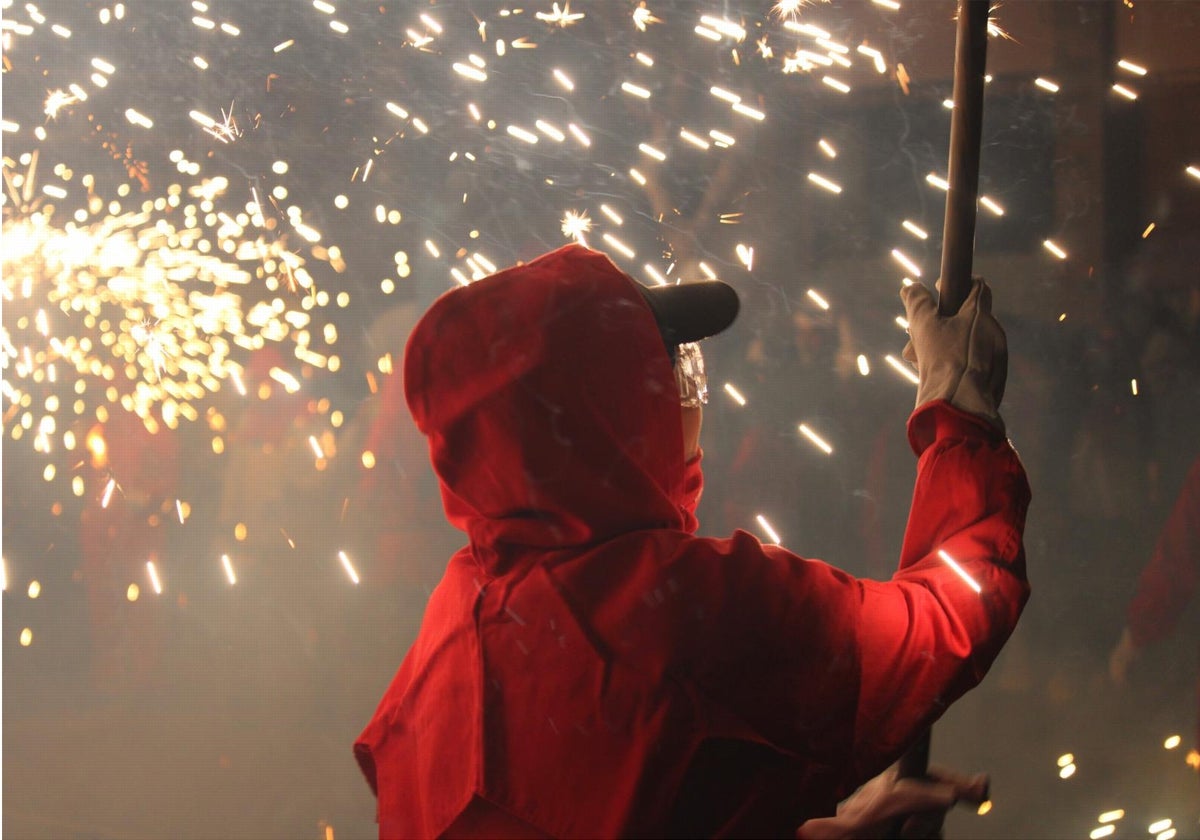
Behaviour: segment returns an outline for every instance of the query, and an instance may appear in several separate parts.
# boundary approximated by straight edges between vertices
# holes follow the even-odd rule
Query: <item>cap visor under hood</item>
[[[737,294],[731,286],[718,280],[712,280],[650,287],[639,286],[644,298],[654,314],[665,343],[669,346],[699,341],[722,332],[732,324],[739,311],[740,302]]]

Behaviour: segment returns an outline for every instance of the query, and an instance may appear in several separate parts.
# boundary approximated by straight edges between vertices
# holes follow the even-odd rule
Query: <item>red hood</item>
[[[653,316],[633,282],[604,255],[573,244],[442,295],[414,328],[405,352],[405,397],[419,429],[429,438],[433,466],[441,482],[443,501],[450,522],[468,533],[476,559],[491,575],[505,570],[534,550],[589,545],[628,531],[655,528],[695,531],[694,508],[701,488],[698,460],[685,469],[678,394],[671,363]]]

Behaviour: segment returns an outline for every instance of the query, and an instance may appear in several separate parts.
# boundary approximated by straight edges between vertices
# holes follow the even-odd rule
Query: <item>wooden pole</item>
[[[937,285],[939,293],[939,311],[944,315],[956,313],[971,290],[971,285],[981,147],[989,0],[959,0],[953,90],[953,96],[947,180],[949,184],[945,207],[940,276]]]
[[[971,289],[982,131],[983,100],[985,77],[989,0],[959,0],[955,55],[952,109],[947,180],[949,184],[945,207],[940,274],[937,284],[940,315],[952,315],[958,311]],[[930,749],[930,731],[926,731],[899,760],[900,777],[920,777],[926,774]],[[901,824],[896,824],[889,836],[900,837]]]

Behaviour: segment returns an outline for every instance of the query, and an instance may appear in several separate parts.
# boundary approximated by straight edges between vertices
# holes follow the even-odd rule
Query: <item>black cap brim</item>
[[[717,334],[728,328],[736,319],[740,306],[738,294],[730,285],[718,280],[711,280],[649,287],[637,284],[654,315],[665,343],[669,346],[698,341]]]

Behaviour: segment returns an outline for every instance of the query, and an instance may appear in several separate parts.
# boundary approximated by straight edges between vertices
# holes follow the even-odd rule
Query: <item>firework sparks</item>
[[[765,517],[761,513],[755,517],[758,524],[767,535],[771,542],[777,545],[781,544],[781,538]]]
[[[815,446],[827,455],[831,455],[833,451],[832,447],[820,436],[807,425],[801,422],[798,427],[799,432],[810,441]]]

